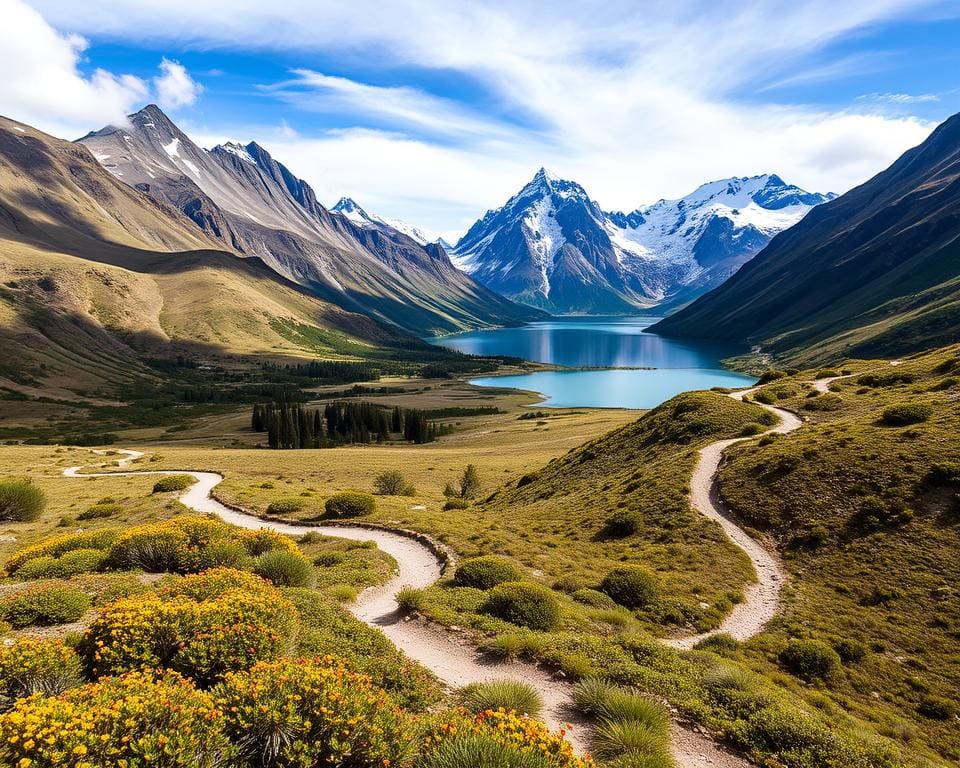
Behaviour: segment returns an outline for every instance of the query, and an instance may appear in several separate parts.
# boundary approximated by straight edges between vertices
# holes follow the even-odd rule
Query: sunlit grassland
[[[895,366],[884,363],[843,365],[857,374],[833,383],[829,394],[814,395],[804,381],[816,372],[806,372],[767,384],[764,396],[805,415],[809,423],[797,433],[763,444],[754,443],[733,449],[720,475],[722,495],[745,523],[776,535],[792,577],[781,616],[741,653],[759,670],[789,683],[801,695],[826,711],[848,711],[871,723],[876,730],[914,748],[952,762],[960,759],[960,726],[956,705],[960,681],[960,507],[960,476],[952,476],[950,466],[960,460],[960,388],[956,346],[910,358]],[[811,688],[778,671],[774,658],[789,637],[821,638],[855,656],[840,671]],[[882,414],[892,406],[931,404],[930,419],[901,426],[889,426]]]

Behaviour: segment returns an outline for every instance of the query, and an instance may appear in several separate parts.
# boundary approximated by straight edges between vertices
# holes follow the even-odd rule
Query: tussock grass
[[[538,718],[543,708],[542,696],[530,685],[519,680],[503,679],[468,685],[459,691],[459,697],[464,706],[477,713],[489,710],[503,709]]]

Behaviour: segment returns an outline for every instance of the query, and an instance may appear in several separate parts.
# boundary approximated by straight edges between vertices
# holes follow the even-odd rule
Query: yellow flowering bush
[[[409,764],[415,739],[412,720],[399,709],[384,691],[375,687],[368,677],[349,671],[332,656],[257,664],[248,671],[229,674],[211,693],[224,713],[226,735],[239,749],[240,765],[252,768],[307,768],[319,765],[344,768],[403,766]]]
[[[296,609],[278,590],[251,574],[218,569],[209,573],[186,578],[157,593],[119,600],[105,607],[87,630],[81,643],[81,653],[90,674],[96,677],[142,668],[168,667],[191,677],[202,687],[217,682],[226,672],[244,669],[259,661],[275,659],[292,651],[298,625]]]
[[[75,651],[59,640],[22,638],[8,646],[0,646],[0,710],[7,709],[17,699],[39,693],[46,695],[55,695],[82,683],[80,660]]]
[[[244,531],[213,518],[194,516],[179,516],[169,520],[133,527],[118,535],[110,548],[109,563],[116,568],[140,568],[149,572],[196,573],[213,567],[224,566],[246,568],[250,565],[252,557],[273,550],[297,552],[297,546],[291,539],[271,531]]]
[[[421,744],[422,764],[424,768],[445,765],[444,752],[455,752],[466,743],[472,744],[471,749],[478,749],[482,743],[492,741],[513,755],[529,755],[533,758],[528,763],[532,765],[543,765],[549,768],[591,768],[594,764],[590,757],[578,758],[572,745],[565,737],[566,730],[551,731],[543,722],[511,711],[490,710],[474,715],[463,708],[446,713],[439,718],[434,726],[429,729]]]
[[[54,537],[22,549],[13,555],[5,564],[5,568],[8,574],[13,575],[28,561],[41,557],[58,558],[66,553],[74,550],[87,549],[102,550],[108,548],[116,535],[116,531],[112,529],[106,529],[97,531],[66,534]]]
[[[70,690],[58,697],[45,697],[39,694],[20,700],[12,710],[0,716],[0,764],[21,768],[218,768],[230,762],[234,750],[222,732],[222,716],[210,697],[172,671],[159,675],[149,671],[132,673]]]
[[[37,625],[52,625],[68,623],[78,620],[91,606],[91,599],[86,593],[68,584],[53,581],[33,583],[26,588],[13,593],[0,601],[0,617],[16,628]]]

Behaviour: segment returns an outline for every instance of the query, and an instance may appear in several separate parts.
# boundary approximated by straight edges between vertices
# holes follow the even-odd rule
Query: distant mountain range
[[[756,257],[720,287],[653,327],[654,332],[670,335],[746,341],[801,361],[857,356],[894,355],[960,340],[960,115],[955,115],[939,126],[924,143],[902,155],[890,168],[831,202],[813,209],[802,221],[779,235]]]
[[[577,182],[562,179],[541,168],[529,183],[499,209],[489,211],[459,240],[451,254],[455,264],[486,286],[511,299],[554,312],[592,313],[627,312],[653,307],[666,311],[688,302],[724,281],[768,243],[772,236],[802,219],[811,209],[835,196],[807,192],[772,175],[728,179],[705,184],[681,200],[664,200],[629,213],[603,211]]]
[[[420,243],[394,225],[369,226],[352,215],[330,212],[318,202],[312,188],[254,142],[243,144],[227,143],[208,150],[199,147],[153,104],[130,116],[128,126],[108,126],[79,140],[111,174],[126,184],[181,212],[218,247],[246,256],[258,256],[278,274],[351,311],[360,312],[418,334],[440,333],[487,326],[515,324],[538,317],[536,312],[514,304],[483,287],[455,268],[441,245]]]

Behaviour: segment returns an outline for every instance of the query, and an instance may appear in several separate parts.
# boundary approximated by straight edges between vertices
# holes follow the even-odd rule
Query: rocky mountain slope
[[[956,341],[960,336],[960,114],[942,123],[924,143],[902,155],[893,165],[859,187],[814,210],[797,225],[776,237],[760,254],[723,285],[684,310],[654,326],[657,333],[754,342],[776,353],[786,353],[800,360],[845,355],[867,356],[894,355]]]
[[[518,307],[474,282],[455,268],[440,246],[424,246],[395,229],[364,227],[319,205],[312,189],[255,143],[219,145],[210,150],[201,149],[158,108],[152,104],[129,117],[129,126],[109,126],[80,140],[116,178],[185,214],[202,233],[237,254],[258,256],[281,275],[342,306],[421,334],[521,322],[534,316],[529,309]]]
[[[774,234],[797,222],[812,208],[831,197],[806,192],[773,175],[730,179],[705,184],[682,200],[664,200],[628,213],[602,211],[581,186],[540,169],[531,181],[500,209],[490,211],[459,240],[452,254],[455,263],[485,285],[515,300],[561,312],[625,312],[656,306],[664,310],[684,304],[723,281],[760,250]]]
[[[173,208],[130,187],[104,170],[86,147],[54,138],[23,124],[0,117],[0,346],[5,350],[0,361],[0,390],[72,398],[150,374],[143,359],[181,354],[213,358],[233,355],[298,356],[348,352],[353,354],[418,343],[404,333],[320,299],[272,271],[259,258],[244,258],[213,248],[218,242]]]

